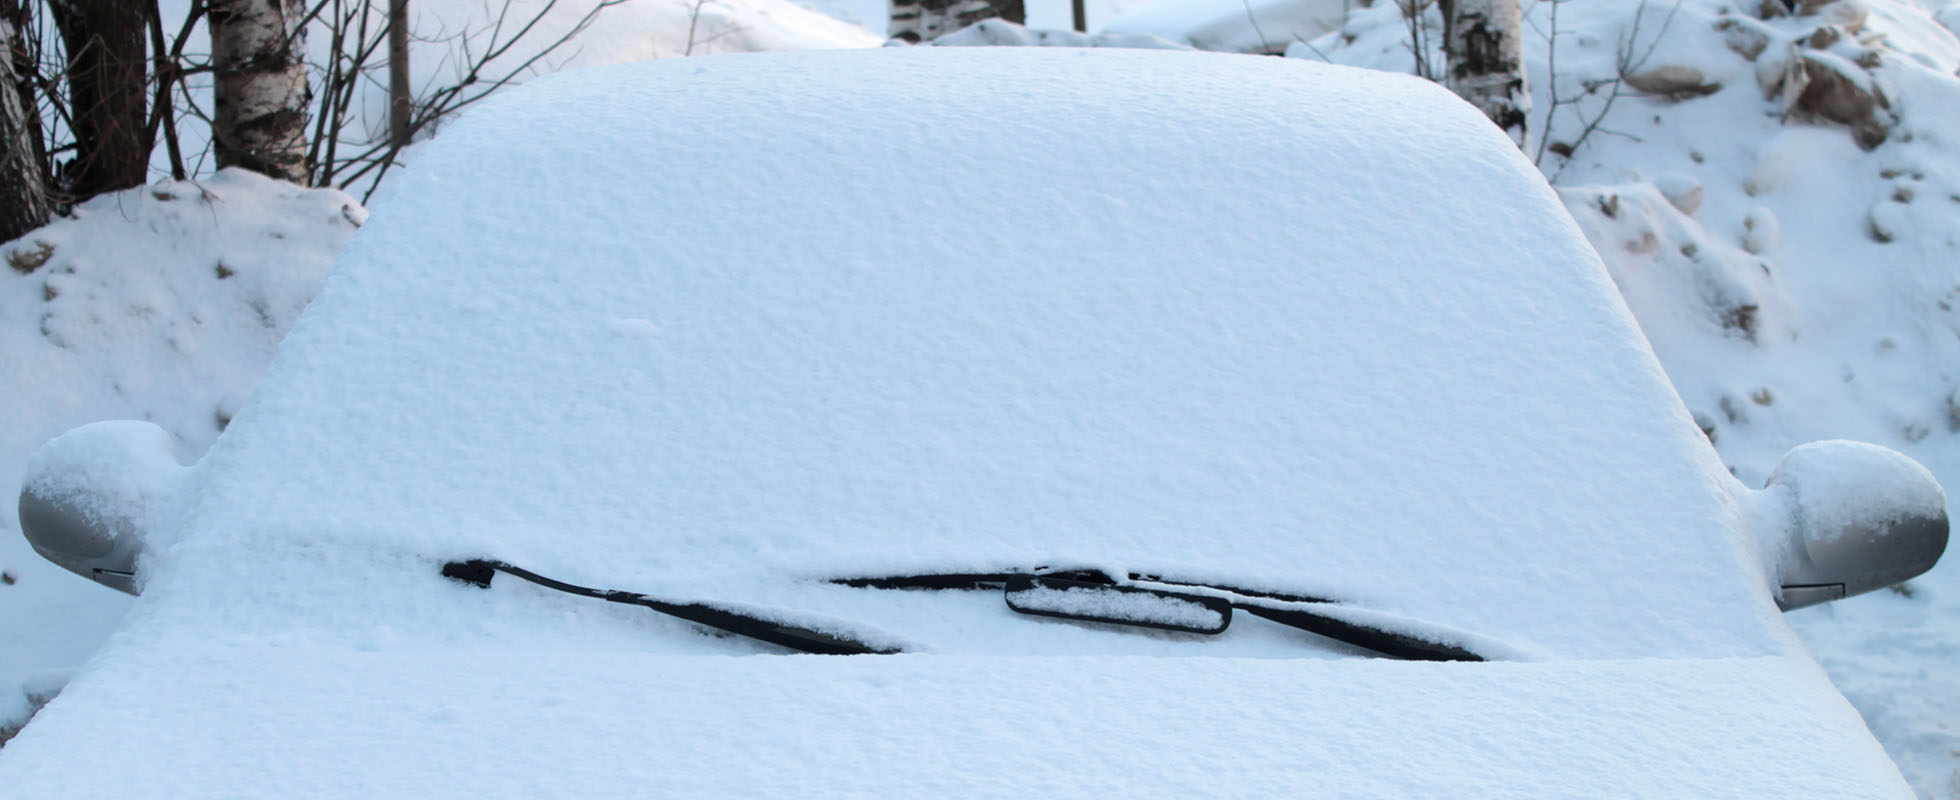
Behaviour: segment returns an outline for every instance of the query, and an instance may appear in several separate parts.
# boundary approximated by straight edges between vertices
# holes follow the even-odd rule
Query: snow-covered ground
[[[103,419],[147,419],[171,433],[180,459],[192,460],[207,448],[249,395],[277,346],[366,212],[345,194],[332,190],[306,190],[234,169],[192,182],[165,182],[91,200],[73,214],[6,246],[0,276],[0,388],[0,486],[18,487],[27,457],[45,441],[75,426]],[[129,597],[82,580],[35,555],[19,532],[12,487],[0,507],[0,682],[0,733],[22,720],[33,696],[45,699],[100,643],[129,607]]]

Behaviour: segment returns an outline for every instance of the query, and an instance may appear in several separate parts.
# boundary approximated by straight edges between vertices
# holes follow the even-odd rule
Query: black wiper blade
[[[1426,661],[1486,661],[1483,656],[1461,647],[1432,641],[1376,627],[1360,624],[1304,609],[1273,606],[1257,603],[1234,603],[1233,607],[1262,618],[1393,658]]]
[[[1116,582],[1102,571],[1089,569],[1057,570],[1037,568],[1027,572],[939,573],[916,575],[840,578],[830,579],[830,583],[856,588],[868,588],[888,590],[1001,590],[1009,580],[1019,577],[1036,576],[1112,586]]]
[[[441,570],[441,575],[488,589],[496,572],[502,572],[557,591],[619,603],[640,606],[697,624],[806,653],[830,655],[883,655],[904,652],[896,647],[880,647],[855,639],[705,603],[668,601],[638,593],[590,588],[555,580],[503,562],[490,560],[466,560],[446,563]]]

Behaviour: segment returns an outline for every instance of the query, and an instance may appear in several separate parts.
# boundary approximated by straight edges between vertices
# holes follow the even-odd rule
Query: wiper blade
[[[1098,570],[1051,571],[1041,568],[1025,572],[959,573],[833,579],[832,583],[860,588],[964,590],[1005,589],[1009,607],[1017,612],[1103,623],[1198,633],[1217,633],[1229,626],[1231,608],[1390,658],[1429,661],[1484,661],[1488,658],[1468,648],[1346,618],[1338,601],[1318,597],[1239,588],[1215,584],[1167,579],[1153,574],[1129,573],[1122,582]],[[1098,590],[1109,596],[1139,591],[1190,603],[1201,598],[1223,606],[1226,613],[1216,613],[1219,622],[1195,621],[1188,628],[1169,625],[1145,612],[1117,610],[1114,603],[1097,610],[1084,610],[1087,604],[1078,601],[1068,612],[1046,613],[1023,608],[1034,604],[1017,600],[1017,595],[1042,582],[1070,583],[1077,592]],[[1204,595],[1150,588],[1152,584],[1209,591]]]
[[[595,589],[555,580],[503,562],[490,560],[466,560],[446,563],[441,570],[441,575],[488,589],[496,572],[502,572],[557,591],[624,604],[635,605],[711,628],[807,653],[829,655],[883,655],[904,652],[897,647],[879,647],[860,640],[706,603],[669,601],[633,592]]]
[[[1077,581],[1044,576],[1019,575],[1011,578],[1005,583],[1004,594],[1008,608],[1023,614],[1142,627],[1178,632],[1213,635],[1226,631],[1232,619],[1232,605],[1224,599],[1157,589]]]
[[[1462,647],[1343,618],[1339,612],[1327,613],[1313,607],[1342,608],[1339,603],[1324,599],[1242,589],[1212,584],[1168,580],[1132,575],[1133,579],[1141,582],[1207,589],[1226,595],[1232,607],[1265,619],[1396,659],[1430,661],[1486,661],[1486,657]]]
[[[1396,659],[1430,661],[1486,661],[1482,655],[1454,645],[1431,641],[1377,627],[1361,624],[1305,609],[1272,606],[1256,603],[1235,603],[1234,607],[1256,616]]]
[[[903,576],[839,578],[831,579],[830,583],[856,588],[892,590],[1000,590],[1010,580],[1018,577],[1035,576],[1107,585],[1112,585],[1116,582],[1106,574],[1098,570],[1081,569],[1073,570],[1049,570],[1044,567],[1025,572],[961,573],[943,573]]]

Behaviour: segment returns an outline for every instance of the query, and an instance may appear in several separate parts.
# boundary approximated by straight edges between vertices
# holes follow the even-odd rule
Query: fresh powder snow
[[[1941,0],[1865,0],[1798,4],[1718,2],[1562,3],[1526,0],[1524,45],[1533,99],[1534,155],[1601,256],[1681,395],[1732,470],[1748,485],[1761,487],[1787,451],[1806,442],[1848,438],[1900,450],[1923,464],[1949,488],[1960,484],[1960,335],[1960,154],[1953,139],[1960,121],[1960,6]],[[1940,567],[1898,589],[1791,613],[1792,622],[1924,797],[1960,796],[1960,669],[1960,563],[1950,555]],[[1346,22],[1290,48],[1292,57],[1402,72],[1415,69],[1408,22],[1396,4],[1350,7]],[[1427,9],[1428,64],[1440,64],[1440,19]],[[1245,9],[1237,0],[1216,0],[1212,11],[1220,20]]]
[[[163,507],[130,623],[0,758],[0,784],[26,792],[268,793],[263,763],[279,763],[282,796],[452,792],[460,776],[483,794],[752,794],[821,787],[834,793],[965,792],[1023,779],[1066,793],[1407,794],[1477,786],[1491,795],[1888,794],[1906,786],[1776,613],[1744,501],[1757,495],[1725,470],[1662,373],[1599,261],[1530,164],[1470,108],[1416,78],[1248,56],[1111,50],[902,48],[842,53],[727,56],[569,72],[507,94],[442,134],[354,242],[232,426]],[[1384,663],[1273,625],[1236,626],[1210,645],[1024,621],[988,592],[886,592],[825,584],[821,579],[1041,567],[1092,567],[1317,596],[1502,642],[1505,664]],[[502,582],[485,592],[436,575],[444,559],[492,556],[589,585],[727,599],[854,620],[919,642],[919,656],[784,657],[642,613]],[[132,744],[102,759],[103,729]]]
[[[306,190],[243,171],[228,170],[197,181],[167,182],[93,199],[62,219],[6,246],[0,284],[0,383],[8,388],[0,434],[0,486],[11,487],[0,511],[0,622],[7,644],[0,648],[0,731],[16,725],[104,640],[129,606],[129,597],[82,580],[37,556],[20,533],[14,500],[31,454],[48,441],[84,423],[121,418],[149,420],[166,430],[177,458],[187,463],[203,452],[241,408],[286,330],[316,292],[320,279],[367,213],[348,196],[333,190]]]

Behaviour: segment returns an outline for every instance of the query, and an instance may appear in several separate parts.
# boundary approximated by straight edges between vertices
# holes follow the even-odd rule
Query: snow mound
[[[0,727],[25,715],[31,704],[22,683],[32,677],[77,666],[102,640],[128,605],[128,597],[68,573],[33,552],[19,530],[14,498],[32,453],[63,432],[100,419],[144,419],[162,426],[176,457],[188,463],[209,446],[244,402],[280,339],[309,300],[341,247],[367,214],[341,191],[305,189],[234,169],[198,181],[160,183],[93,199],[63,218],[0,248],[0,320],[0,384],[9,388],[0,407],[0,543],[0,611],[8,644],[0,648]],[[71,454],[65,445],[43,453],[43,461]]]

